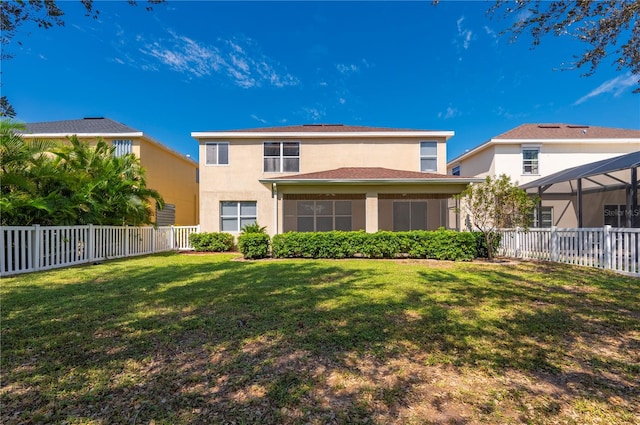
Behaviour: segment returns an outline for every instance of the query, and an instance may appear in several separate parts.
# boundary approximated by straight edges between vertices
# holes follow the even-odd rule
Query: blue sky
[[[172,2],[154,7],[152,12],[120,2],[96,2],[101,14],[97,20],[86,17],[80,2],[59,2],[65,13],[66,26],[43,30],[25,24],[16,37],[23,45],[12,44],[7,50],[16,57],[2,63],[2,94],[8,96],[22,122],[35,122],[105,116],[140,130],[180,152],[197,158],[197,145],[190,132],[315,123],[326,123],[456,131],[448,146],[448,159],[522,123],[555,122],[640,129],[640,94],[632,94],[636,79],[627,71],[617,71],[608,58],[592,77],[582,77],[583,70],[560,70],[569,67],[574,55],[582,52],[583,45],[570,38],[547,37],[539,47],[531,51],[527,35],[513,43],[498,34],[510,21],[490,19],[485,13],[490,3],[482,1],[451,1],[432,6],[429,1],[411,2]]]

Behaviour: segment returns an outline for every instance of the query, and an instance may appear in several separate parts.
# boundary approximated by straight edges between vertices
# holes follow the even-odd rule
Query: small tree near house
[[[493,261],[493,250],[489,248],[494,246],[499,236],[495,231],[504,228],[521,227],[528,228],[531,213],[536,205],[537,199],[530,197],[525,191],[521,189],[507,176],[503,174],[494,178],[488,176],[483,183],[470,184],[458,197],[461,201],[461,212],[471,230],[477,230],[483,233],[488,249],[488,259]]]

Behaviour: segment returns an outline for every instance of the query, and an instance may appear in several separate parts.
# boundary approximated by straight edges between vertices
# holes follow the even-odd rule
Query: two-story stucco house
[[[465,175],[481,177],[505,174],[520,185],[529,184],[543,177],[574,167],[615,157],[640,150],[640,130],[623,129],[569,124],[524,124],[491,139],[448,162],[447,173],[453,175]],[[567,193],[559,193],[551,194],[543,193],[541,207],[535,212],[532,223],[533,227],[549,227],[553,225],[561,227],[576,227],[578,223],[576,211],[577,196]],[[593,189],[586,199],[590,206],[584,215],[583,226],[601,227],[606,221],[607,205],[621,205],[626,203],[625,191],[614,191]]]
[[[160,192],[165,202],[165,209],[155,211],[154,218],[159,225],[198,225],[199,192],[198,187],[198,164],[193,160],[169,148],[143,132],[107,118],[100,117],[35,123],[28,123],[22,137],[29,139],[47,139],[63,141],[75,134],[80,140],[96,144],[98,137],[114,145],[116,155],[131,153],[135,154],[146,171],[147,186]]]
[[[446,142],[455,134],[451,131],[410,130],[340,125],[315,124],[227,131],[193,132],[200,145],[200,223],[202,231],[240,232],[244,225],[254,223],[265,226],[271,235],[291,231],[363,230],[370,232],[385,230],[435,229],[449,224],[448,198],[463,191],[468,183],[479,179],[446,175]]]

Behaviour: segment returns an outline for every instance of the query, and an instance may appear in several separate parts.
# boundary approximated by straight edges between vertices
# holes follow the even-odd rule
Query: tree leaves
[[[164,204],[159,192],[147,187],[144,171],[135,155],[131,154],[115,157],[113,148],[100,139],[94,148],[73,135],[66,144],[56,144],[50,141],[24,140],[17,131],[23,127],[9,121],[1,121],[0,161],[2,173],[0,181],[2,214],[1,223],[5,225],[29,225],[33,224],[50,225],[95,224],[101,225],[146,224],[151,223],[152,207],[157,203],[160,207]]]
[[[633,75],[640,76],[640,0],[617,0],[595,1],[574,0],[548,1],[517,1],[497,0],[488,12],[492,15],[504,18],[512,16],[516,17],[515,22],[503,33],[510,33],[513,41],[528,30],[533,39],[532,43],[533,47],[540,45],[543,37],[549,34],[556,36],[567,36],[575,38],[589,45],[581,54],[575,55],[573,64],[576,68],[589,67],[584,75],[589,76],[594,74],[601,61],[613,55],[613,62],[618,70],[629,69]],[[640,93],[640,85],[633,92]]]

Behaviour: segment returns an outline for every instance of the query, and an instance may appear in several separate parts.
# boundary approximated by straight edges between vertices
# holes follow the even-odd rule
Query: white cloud
[[[463,24],[465,19],[463,15],[456,21],[458,34],[457,33],[456,43],[459,47],[461,46],[466,51],[470,46],[471,42],[474,38],[474,34],[471,30],[464,27]]]
[[[638,84],[638,77],[628,72],[626,74],[606,81],[596,88],[576,101],[573,105],[578,105],[583,103],[589,99],[604,93],[613,93],[614,96],[620,96],[625,90]]]
[[[306,114],[307,118],[313,121],[317,121],[324,117],[326,115],[326,111],[322,109],[318,108],[303,108],[303,110]]]
[[[280,64],[260,53],[253,40],[245,38],[237,38],[226,40],[218,39],[214,45],[203,43],[169,30],[167,37],[161,37],[150,43],[144,36],[136,35],[135,40],[140,46],[137,50],[147,58],[129,64],[144,70],[157,69],[156,63],[192,78],[201,78],[213,75],[221,75],[231,80],[233,84],[243,88],[248,88],[269,85],[279,87],[299,85],[299,80],[286,71]]]
[[[445,112],[439,112],[437,116],[438,116],[438,118],[448,119],[453,118],[460,115],[459,111],[455,108],[449,107],[448,106]]]
[[[359,73],[362,69],[366,69],[370,68],[370,65],[364,57],[360,62],[360,64],[343,64],[341,63],[336,65],[336,69],[343,75],[349,75]]]
[[[338,98],[338,103],[342,104],[342,105],[346,104],[346,99],[342,97]]]
[[[350,65],[344,64],[338,64],[337,63],[336,68],[341,74],[351,74],[355,73],[359,71],[359,67],[357,65],[353,64],[348,64]]]
[[[265,119],[261,118],[254,114],[251,114],[250,117],[255,120],[263,124],[267,124],[269,122]]]

